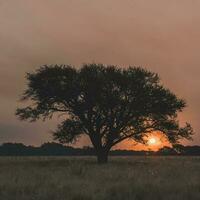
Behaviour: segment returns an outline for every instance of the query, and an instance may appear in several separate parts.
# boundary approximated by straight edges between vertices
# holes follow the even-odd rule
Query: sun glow
[[[151,145],[155,145],[157,142],[156,138],[151,138],[148,140],[148,144]]]
[[[144,137],[144,143],[138,143],[131,140],[127,140],[122,142],[122,143],[117,146],[116,145],[116,149],[121,149],[134,150],[138,151],[142,150],[149,151],[157,151],[162,148],[166,146],[167,147],[171,147],[171,145],[165,135],[160,132],[153,132],[145,136]]]

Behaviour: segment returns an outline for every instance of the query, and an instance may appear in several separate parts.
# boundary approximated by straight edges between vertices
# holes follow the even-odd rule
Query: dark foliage
[[[94,155],[94,150],[91,148],[84,148],[82,149],[78,148],[74,148],[70,146],[65,146],[61,144],[52,142],[54,143],[45,143],[43,144],[39,147],[30,146],[26,146],[20,143],[5,143],[0,146],[0,156],[65,156],[73,156],[90,155]]]
[[[167,136],[168,140],[175,145],[181,138],[191,139],[193,131],[190,125],[187,122],[185,127],[180,127],[177,119],[177,115],[186,105],[184,100],[178,98],[171,92],[160,84],[159,75],[139,67],[131,67],[124,69],[114,66],[105,66],[101,64],[90,64],[78,69],[68,65],[43,66],[34,73],[27,74],[28,87],[23,96],[22,101],[28,100],[33,102],[33,104],[24,108],[18,109],[16,113],[21,120],[27,120],[34,121],[42,118],[44,120],[51,117],[56,113],[60,113],[67,117],[58,127],[54,134],[54,138],[62,143],[70,143],[74,142],[83,134],[88,135],[95,150],[99,163],[107,162],[107,157],[108,153],[113,146],[126,139],[131,138],[138,142],[145,143],[144,136],[154,131],[160,131]]]
[[[90,147],[78,148],[74,148],[70,146],[65,146],[61,144],[55,143],[46,143],[41,145],[40,147],[26,146],[20,143],[5,143],[0,146],[0,156],[91,156],[95,155],[95,151],[94,149]],[[123,150],[114,150],[110,151],[109,155],[114,156],[123,156],[144,155],[178,155],[193,156],[197,155],[200,156],[200,146],[188,146],[178,145],[178,147],[174,148],[165,147],[156,152],[150,151],[145,151]]]

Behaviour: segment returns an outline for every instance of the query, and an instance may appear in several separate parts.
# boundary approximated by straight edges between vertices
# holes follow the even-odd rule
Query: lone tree
[[[60,113],[65,115],[65,120],[61,123],[53,134],[55,139],[62,143],[71,143],[76,141],[80,136],[85,134],[89,137],[96,152],[97,158],[99,163],[106,163],[108,159],[108,154],[111,148],[115,145],[126,139],[130,138],[138,142],[144,142],[145,136],[154,131],[161,131],[168,139],[172,144],[176,143],[182,138],[190,139],[193,132],[190,124],[186,123],[185,127],[180,127],[177,118],[177,113],[183,109],[186,105],[185,101],[176,97],[173,93],[163,87],[160,83],[158,75],[145,69],[138,67],[121,68],[114,66],[107,66],[100,64],[85,64],[79,69],[73,67],[69,65],[42,66],[34,73],[27,73],[28,86],[23,95],[21,101],[33,102],[33,104],[24,108],[17,109],[16,114],[22,120],[26,120],[35,121],[42,118],[44,120],[51,117],[56,113]]]

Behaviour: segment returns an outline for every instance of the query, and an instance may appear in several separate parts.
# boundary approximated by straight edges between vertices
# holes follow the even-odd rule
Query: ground
[[[92,157],[0,157],[0,200],[94,200],[152,200],[200,200],[200,157],[134,157],[130,156],[128,157],[114,157],[110,158],[109,163],[105,165],[100,166],[96,164],[96,159]]]

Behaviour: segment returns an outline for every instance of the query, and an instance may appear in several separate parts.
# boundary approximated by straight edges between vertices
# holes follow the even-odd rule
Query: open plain
[[[0,157],[0,199],[3,200],[94,200],[141,200],[145,199],[160,200],[194,200],[200,200],[200,157],[150,157],[144,157],[140,156],[134,157],[109,157],[109,164],[97,165],[95,157]]]

